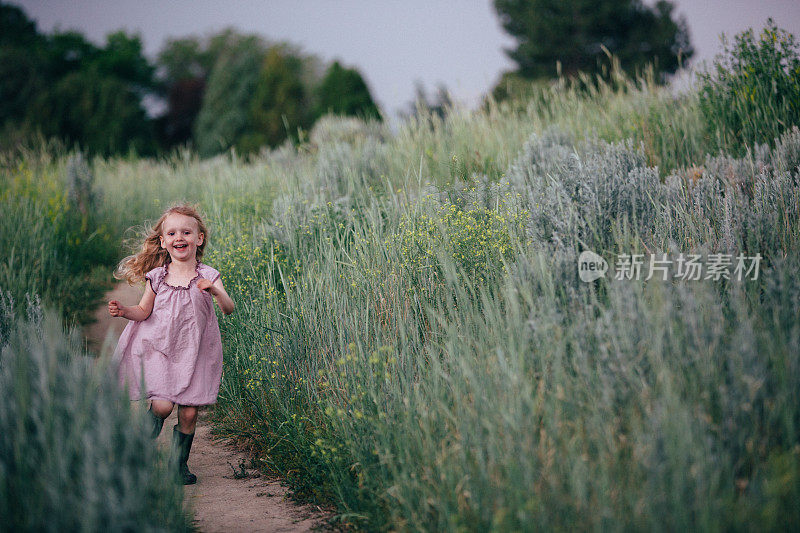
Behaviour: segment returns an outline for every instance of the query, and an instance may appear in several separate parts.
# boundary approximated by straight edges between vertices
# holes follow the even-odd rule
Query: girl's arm
[[[228,315],[232,313],[234,309],[234,303],[225,290],[220,277],[218,278],[212,283],[206,279],[200,279],[197,283],[197,287],[202,290],[206,290],[214,296],[223,314]]]
[[[111,300],[108,305],[110,316],[119,317],[123,317],[135,321],[142,321],[148,318],[152,311],[154,303],[155,295],[149,283],[146,283],[144,293],[139,304],[134,306],[123,306],[116,300]]]

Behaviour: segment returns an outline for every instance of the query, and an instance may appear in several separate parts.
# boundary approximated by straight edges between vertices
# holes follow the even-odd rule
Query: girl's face
[[[196,258],[196,250],[204,241],[204,235],[200,233],[197,221],[194,217],[184,215],[176,213],[172,213],[166,217],[161,226],[162,231],[160,237],[161,247],[167,250],[172,260],[180,262],[192,260]]]

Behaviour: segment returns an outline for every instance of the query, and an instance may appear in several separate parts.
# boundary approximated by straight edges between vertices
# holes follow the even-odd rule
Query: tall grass
[[[643,80],[618,80],[580,88],[563,84],[536,88],[526,101],[492,102],[477,112],[454,109],[444,117],[422,115],[401,125],[394,135],[379,125],[328,119],[305,145],[269,151],[245,160],[231,153],[204,162],[185,152],[162,161],[94,160],[91,169],[104,196],[103,212],[120,215],[122,228],[156,217],[167,204],[178,199],[201,200],[212,230],[206,261],[220,270],[238,311],[221,321],[226,363],[216,416],[218,431],[249,440],[268,468],[284,474],[299,494],[332,503],[342,521],[371,530],[707,529],[796,528],[800,520],[792,503],[800,496],[798,330],[798,240],[800,236],[800,132],[795,129],[735,154],[719,152],[696,91],[676,96]],[[612,276],[587,284],[578,279],[577,259],[587,248],[603,256],[613,268],[618,254],[722,254],[763,256],[759,279],[615,280]]]
[[[99,182],[131,217],[154,217],[164,204],[179,197],[202,198],[213,229],[207,261],[221,270],[238,312],[222,321],[226,365],[217,413],[219,430],[246,439],[261,452],[265,467],[284,473],[298,493],[334,503],[342,520],[368,528],[506,530],[552,527],[732,529],[741,525],[798,523],[789,503],[798,493],[797,458],[794,305],[787,300],[798,237],[798,132],[783,135],[772,148],[754,146],[747,157],[708,156],[696,96],[675,98],[654,88],[632,84],[619,91],[600,88],[596,94],[548,92],[522,110],[504,103],[473,114],[456,110],[445,118],[423,117],[403,125],[395,136],[369,128],[337,136],[333,120],[315,145],[266,153],[245,162],[231,155],[203,162],[188,157],[160,163],[115,160],[95,166]],[[636,282],[602,281],[586,286],[577,278],[577,255],[588,247],[613,262],[616,253],[761,253],[764,259],[759,281]]]
[[[5,158],[0,165],[0,212],[4,213],[0,227],[0,288],[17,301],[23,301],[26,294],[39,294],[50,307],[58,310],[66,321],[73,324],[86,322],[104,289],[109,285],[108,269],[119,254],[118,236],[110,227],[100,207],[102,200],[86,161],[78,154],[71,155],[30,152],[21,152],[17,158]]]
[[[0,467],[0,531],[185,531],[190,529],[190,519],[183,507],[182,487],[172,482],[172,475],[149,436],[144,418],[132,411],[131,404],[119,388],[114,375],[83,353],[77,334],[64,334],[60,320],[53,313],[43,312],[36,302],[29,303],[26,317],[18,317],[7,294],[0,294]]]
[[[575,143],[563,135],[534,136],[498,184],[439,189],[415,202],[387,196],[353,208],[306,209],[301,202],[274,214],[273,222],[259,231],[272,243],[258,252],[234,247],[213,257],[235,287],[238,320],[224,324],[227,364],[220,400],[224,427],[261,445],[268,465],[290,474],[297,489],[307,494],[333,497],[345,519],[371,528],[506,530],[550,528],[672,529],[682,527],[717,529],[798,523],[790,502],[800,493],[796,393],[797,304],[788,305],[787,294],[798,293],[791,274],[797,263],[800,194],[796,164],[800,133],[794,132],[754,159],[709,158],[701,175],[672,174],[663,184],[642,151],[627,144]],[[584,247],[606,255],[612,264],[615,253],[761,253],[765,260],[759,280],[662,282],[608,281],[586,286],[577,280],[577,256]],[[503,221],[513,253],[492,254],[492,228],[467,215],[477,205],[492,205],[487,215]],[[464,242],[482,263],[481,283],[457,244]],[[525,227],[518,227],[518,213],[527,213]]]

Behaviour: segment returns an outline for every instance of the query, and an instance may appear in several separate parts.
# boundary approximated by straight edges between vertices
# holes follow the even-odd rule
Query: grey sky
[[[431,94],[437,84],[444,83],[458,100],[472,105],[493,86],[501,72],[513,67],[502,50],[514,42],[503,33],[490,0],[237,0],[229,2],[202,0],[15,0],[43,31],[78,29],[94,42],[102,43],[106,34],[122,28],[141,34],[147,55],[153,58],[167,38],[213,33],[229,25],[245,32],[257,33],[271,40],[287,40],[325,61],[337,59],[360,70],[380,105],[391,115],[413,99],[415,79],[421,81]],[[778,25],[800,37],[800,0],[676,0],[676,11],[687,18],[696,52],[695,62],[711,59],[720,50],[719,35],[722,31],[731,36],[748,27],[761,28],[770,15]]]

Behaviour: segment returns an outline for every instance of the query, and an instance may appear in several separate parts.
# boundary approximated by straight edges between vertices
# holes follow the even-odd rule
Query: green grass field
[[[0,286],[17,297],[33,291],[49,297],[67,320],[95,306],[97,268],[108,268],[125,253],[115,246],[177,199],[200,202],[211,231],[205,262],[220,270],[238,309],[220,320],[226,361],[215,422],[219,433],[245,439],[259,452],[264,468],[284,475],[299,496],[333,505],[341,522],[369,530],[774,530],[800,527],[800,282],[800,131],[785,123],[772,138],[732,138],[709,116],[708,93],[696,88],[679,95],[644,81],[617,79],[588,90],[562,84],[534,89],[523,98],[470,111],[454,108],[445,118],[419,115],[390,132],[386,126],[330,117],[310,133],[311,142],[241,159],[233,153],[203,161],[187,150],[164,159],[94,159],[84,168],[92,193],[65,195],[77,162],[56,150],[17,153],[4,159],[0,202],[29,232],[3,223]],[[729,255],[731,279],[613,279],[619,254],[699,255],[706,267],[716,253]],[[84,215],[94,251],[77,242],[62,250],[55,247],[59,217],[80,217],[82,201],[92,208]],[[606,277],[588,284],[578,278],[578,255],[588,249],[602,256],[612,268]],[[737,255],[762,256],[757,279],[735,279]],[[49,220],[35,216],[52,206]]]

